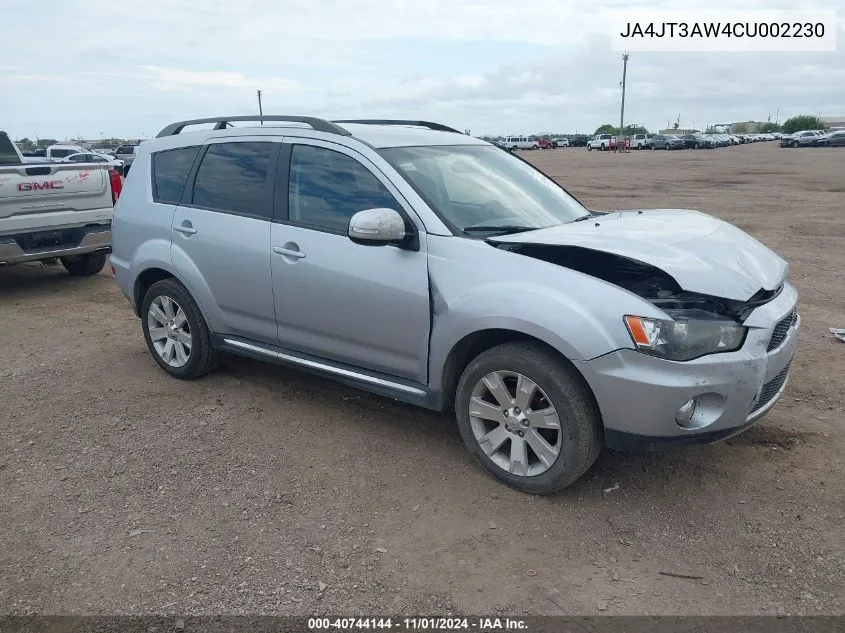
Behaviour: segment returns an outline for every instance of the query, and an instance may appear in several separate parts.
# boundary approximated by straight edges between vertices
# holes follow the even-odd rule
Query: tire
[[[223,353],[212,346],[211,333],[197,304],[185,287],[175,279],[169,278],[155,283],[149,288],[142,301],[141,316],[144,337],[151,354],[161,368],[172,376],[181,379],[194,379],[202,376],[218,367],[223,357]],[[177,366],[168,362],[156,347],[151,336],[150,321],[155,319],[150,316],[151,306],[157,301],[165,303],[164,298],[176,304],[176,308],[184,314],[184,322],[189,328],[182,328],[180,333],[184,334],[186,329],[190,342],[189,353],[185,363]],[[173,340],[173,348],[177,347],[177,341]],[[178,317],[179,313],[176,309],[172,310]],[[166,340],[170,344],[169,334]],[[162,330],[169,329],[161,326]]]
[[[456,418],[462,438],[470,453],[494,478],[515,489],[532,494],[549,494],[565,488],[581,477],[593,464],[602,448],[601,418],[591,391],[579,374],[542,345],[531,342],[515,342],[501,345],[482,353],[469,363],[459,380],[455,400]],[[516,390],[513,381],[529,379],[538,388],[524,406],[533,413],[551,406],[560,426],[559,430],[546,427],[532,427],[533,422],[518,409],[510,408],[511,418],[502,417],[490,421],[471,415],[472,402],[488,403],[488,408],[483,409],[485,415],[496,415],[503,407],[489,403],[497,401],[487,389],[484,379],[512,373],[498,382],[507,389],[508,404],[514,404]],[[490,436],[492,430],[495,434],[484,450],[478,437]],[[525,447],[525,453],[515,453],[521,459],[511,460],[512,452],[519,446]],[[542,462],[532,446],[538,446],[547,457]],[[542,424],[548,424],[548,415],[535,417]],[[538,444],[538,436],[546,441]],[[494,450],[492,442],[500,442]]]
[[[667,143],[664,147],[664,149],[668,151],[669,150],[671,149],[670,145]]]
[[[512,151],[516,152],[518,148],[515,144],[512,148]]]
[[[792,144],[793,149],[794,148],[798,148],[799,147],[799,143],[798,141],[794,141]]]
[[[99,273],[105,265],[107,257],[107,253],[102,251],[88,254],[61,257],[60,260],[62,264],[71,276],[81,277],[82,276],[90,276]]]
[[[587,146],[587,151],[592,151],[592,146],[588,145]]]
[[[605,151],[606,148],[604,143],[603,142],[600,146],[600,151]]]

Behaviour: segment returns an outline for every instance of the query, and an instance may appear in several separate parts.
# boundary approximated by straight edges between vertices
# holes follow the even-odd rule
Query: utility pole
[[[624,112],[625,102],[626,80],[627,64],[629,57],[628,53],[624,53],[622,57],[623,61],[623,72],[621,85],[622,89],[620,121],[620,126],[619,141],[617,141],[617,152],[620,151],[620,142],[621,144],[624,128]]]
[[[262,93],[261,89],[257,90],[257,96],[259,109],[260,123],[263,127],[263,117],[262,98],[261,100],[262,94]]]

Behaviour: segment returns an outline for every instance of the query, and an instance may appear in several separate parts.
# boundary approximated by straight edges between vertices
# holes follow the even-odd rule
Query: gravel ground
[[[73,280],[59,267],[28,265],[0,270],[0,518],[0,613],[101,614],[198,613],[343,614],[464,612],[526,614],[835,614],[845,612],[845,520],[842,422],[845,347],[826,332],[829,326],[845,327],[843,153],[836,150],[782,150],[769,143],[699,152],[639,152],[618,156],[572,149],[524,153],[596,209],[663,207],[697,208],[734,222],[789,259],[801,299],[803,331],[789,386],[783,400],[760,424],[730,442],[649,455],[603,454],[582,481],[558,495],[540,498],[514,492],[490,480],[464,451],[452,420],[279,367],[238,359],[203,380],[187,383],[168,378],[146,351],[139,323],[107,274]]]

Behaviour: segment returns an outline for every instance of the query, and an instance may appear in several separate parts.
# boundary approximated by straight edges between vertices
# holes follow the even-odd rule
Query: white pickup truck
[[[71,275],[80,276],[96,274],[103,268],[111,248],[111,224],[114,206],[122,188],[122,180],[119,174],[105,163],[25,163],[18,149],[5,132],[0,131],[0,266],[32,261],[60,261]]]
[[[590,151],[596,149],[601,151],[614,150],[616,147],[616,137],[610,134],[600,134],[595,136],[587,142],[587,150]]]

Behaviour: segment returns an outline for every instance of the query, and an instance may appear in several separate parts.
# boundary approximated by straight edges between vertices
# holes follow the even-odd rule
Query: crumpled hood
[[[610,253],[652,265],[671,275],[683,290],[745,302],[762,289],[771,291],[779,287],[788,273],[788,263],[751,236],[734,226],[698,211],[660,209],[620,211],[598,216],[592,219],[527,232],[488,238],[490,243],[534,244],[572,246]]]

